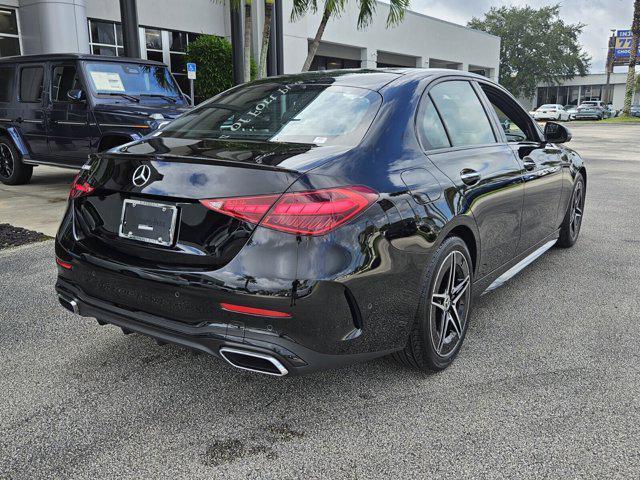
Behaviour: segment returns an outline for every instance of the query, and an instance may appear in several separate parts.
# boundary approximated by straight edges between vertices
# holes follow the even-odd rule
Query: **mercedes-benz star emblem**
[[[140,187],[146,184],[149,180],[151,176],[151,168],[147,165],[141,165],[137,167],[133,174],[133,181],[134,185]]]

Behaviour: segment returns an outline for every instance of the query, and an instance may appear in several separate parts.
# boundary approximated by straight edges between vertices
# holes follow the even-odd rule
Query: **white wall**
[[[214,34],[227,37],[230,35],[228,23],[228,12],[222,4],[211,0],[137,0],[139,25],[201,33]],[[116,21],[120,21],[120,9],[118,0],[87,0],[87,17]]]
[[[500,39],[492,35],[413,12],[407,12],[405,19],[399,26],[387,29],[386,22],[389,6],[379,2],[373,23],[365,30],[357,30],[357,2],[348,2],[346,11],[338,18],[330,19],[323,37],[323,42],[334,44],[355,46],[366,50],[363,54],[364,66],[375,66],[378,50],[422,59],[422,65],[428,66],[429,57],[461,64],[466,71],[469,64],[490,68],[493,77],[497,77],[499,64]],[[314,15],[308,15],[293,23],[289,21],[292,1],[284,0],[285,72],[299,72],[306,58],[308,42],[314,37],[321,18],[321,10]]]

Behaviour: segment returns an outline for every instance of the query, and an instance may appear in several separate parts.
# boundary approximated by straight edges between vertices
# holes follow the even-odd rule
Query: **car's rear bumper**
[[[273,359],[272,365],[278,364],[284,368],[279,371],[268,372],[260,368],[245,368],[263,373],[280,375],[297,374],[341,366],[378,357],[391,352],[381,351],[368,353],[338,354],[319,352],[302,345],[291,338],[281,334],[262,329],[250,328],[241,322],[226,319],[214,320],[197,324],[189,324],[140,311],[131,310],[117,304],[88,295],[79,287],[59,276],[56,289],[61,305],[80,316],[95,318],[101,325],[110,324],[120,327],[124,333],[136,332],[155,338],[160,344],[169,343],[180,345],[216,356],[239,368],[244,368],[229,361],[229,355],[225,356],[221,350],[228,349]]]

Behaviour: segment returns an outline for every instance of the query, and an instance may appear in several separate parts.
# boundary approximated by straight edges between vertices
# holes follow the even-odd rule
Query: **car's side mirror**
[[[557,123],[551,122],[547,122],[544,129],[544,133],[545,141],[552,143],[565,143],[570,141],[572,137],[571,133],[569,129],[563,125]]]
[[[84,100],[85,98],[85,94],[83,90],[81,89],[72,89],[67,92],[67,96],[69,100],[76,102],[80,102]]]

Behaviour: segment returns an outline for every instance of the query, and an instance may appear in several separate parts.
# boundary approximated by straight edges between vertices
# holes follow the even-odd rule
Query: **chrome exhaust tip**
[[[79,310],[78,303],[75,299],[71,299],[66,297],[62,295],[58,295],[58,299],[60,304],[66,309],[75,314],[79,314]]]
[[[222,347],[219,351],[222,358],[235,368],[275,376],[284,376],[288,374],[288,371],[283,364],[271,355],[228,347]]]

